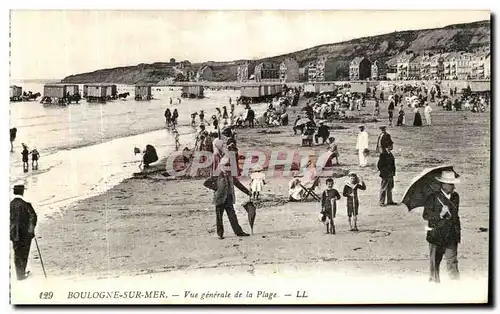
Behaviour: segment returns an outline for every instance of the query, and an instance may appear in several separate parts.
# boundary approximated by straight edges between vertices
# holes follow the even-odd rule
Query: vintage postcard
[[[12,304],[383,304],[489,303],[489,298],[491,137],[491,12],[487,11],[82,11],[12,10],[10,14],[10,272]]]

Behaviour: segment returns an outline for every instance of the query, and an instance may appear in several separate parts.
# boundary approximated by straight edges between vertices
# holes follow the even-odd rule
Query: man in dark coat
[[[10,204],[10,239],[13,243],[14,257],[17,279],[19,280],[23,280],[27,278],[29,273],[26,273],[26,268],[32,240],[34,236],[34,231],[37,221],[37,216],[31,204],[27,202],[23,199],[24,189],[24,185],[14,185],[14,198]]]
[[[321,138],[322,138],[322,143],[323,145],[330,136],[329,128],[322,122],[320,122],[319,125],[317,132],[317,133],[315,136],[315,141],[317,145],[318,143],[318,139]]]
[[[435,179],[441,183],[441,191],[430,194],[425,202],[423,216],[424,220],[428,221],[427,234],[427,241],[429,242],[430,254],[430,276],[429,281],[440,283],[440,264],[444,255],[446,257],[448,273],[452,280],[456,280],[460,278],[458,267],[457,249],[461,239],[461,228],[459,214],[459,195],[455,190],[455,183],[459,183],[459,179],[455,177],[454,171],[443,171],[440,176]]]
[[[222,221],[224,210],[227,213],[232,229],[237,236],[249,236],[249,234],[245,233],[240,226],[233,206],[235,203],[235,192],[234,188],[235,186],[250,197],[251,193],[237,178],[232,176],[231,173],[221,170],[219,176],[213,176],[209,178],[204,182],[204,186],[214,191],[214,201],[216,208],[216,216],[217,234],[220,239],[224,239],[223,234],[224,234],[223,219]]]
[[[377,166],[380,172],[381,182],[380,196],[379,201],[381,207],[385,206],[385,201],[387,197],[387,205],[397,205],[392,198],[392,190],[394,187],[394,177],[396,173],[395,161],[394,156],[391,151],[392,151],[392,146],[388,146],[390,147],[385,148],[383,153],[380,155],[379,160]]]
[[[393,114],[395,107],[395,101],[396,100],[392,99],[389,104],[388,109],[389,125],[392,126],[393,126]]]
[[[386,126],[381,126],[380,128],[381,132],[378,138],[377,143],[376,150],[379,154],[383,153],[385,149],[392,145],[393,148],[393,142],[390,134],[386,132]]]

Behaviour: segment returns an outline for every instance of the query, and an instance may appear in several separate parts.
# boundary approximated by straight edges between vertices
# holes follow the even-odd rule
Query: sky
[[[398,31],[441,27],[449,25],[490,19],[490,11],[285,11],[70,11],[50,11],[46,10],[30,11],[15,10],[11,12],[10,48],[10,79],[60,79],[72,74],[94,71],[98,69],[167,61],[172,58],[194,62],[211,61],[226,61],[267,57],[296,51],[323,44],[339,42],[356,38]]]

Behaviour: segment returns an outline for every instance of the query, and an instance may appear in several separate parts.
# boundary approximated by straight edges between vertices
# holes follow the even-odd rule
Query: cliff
[[[321,56],[326,56],[337,59],[341,63],[348,62],[357,56],[363,55],[372,60],[390,61],[405,51],[411,51],[415,53],[426,51],[432,52],[467,51],[472,51],[478,48],[490,47],[491,27],[490,20],[469,23],[452,25],[443,28],[396,32],[375,36],[360,38],[344,42],[322,45],[278,56],[264,58],[257,61],[265,61],[280,62],[289,57],[296,59],[301,67]],[[66,77],[61,81],[66,83],[107,82],[128,84],[143,83],[155,84],[164,79],[178,76],[178,74],[168,63],[158,62],[157,63],[98,70],[93,72],[73,75]],[[246,60],[238,60],[229,62],[210,62],[202,63],[212,66],[214,81],[236,81],[236,74],[238,65]],[[188,70],[196,72],[202,64],[193,64]]]

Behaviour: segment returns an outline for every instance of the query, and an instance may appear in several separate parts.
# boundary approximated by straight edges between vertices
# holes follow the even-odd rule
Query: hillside
[[[461,50],[468,51],[484,47],[490,47],[491,35],[491,27],[490,20],[452,25],[442,28],[395,32],[376,36],[360,38],[344,42],[322,45],[283,55],[260,59],[260,61],[267,61],[280,62],[288,57],[294,58],[303,66],[321,56],[326,56],[338,59],[340,63],[348,62],[357,56],[364,55],[373,60],[387,61],[406,51],[420,52],[425,51],[444,52]],[[64,78],[62,82],[73,83],[98,82],[108,82],[128,84],[141,83],[148,83],[155,84],[164,79],[177,76],[176,72],[167,63],[157,62],[157,63],[98,70],[93,72],[73,75]],[[215,81],[236,81],[236,73],[238,65],[246,60],[238,60],[229,62],[207,62],[212,68]],[[201,64],[193,64],[189,70],[197,71]]]

